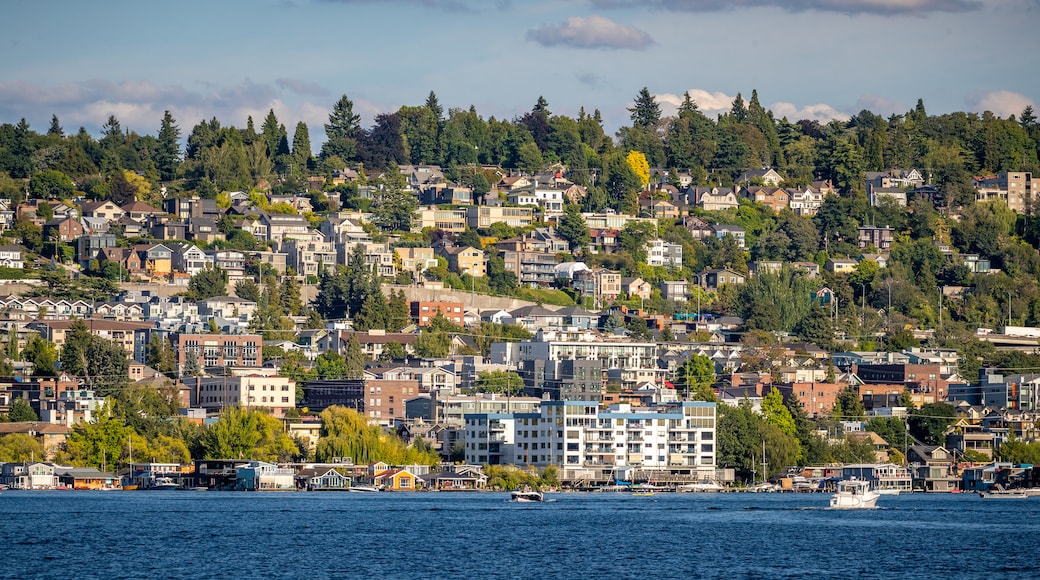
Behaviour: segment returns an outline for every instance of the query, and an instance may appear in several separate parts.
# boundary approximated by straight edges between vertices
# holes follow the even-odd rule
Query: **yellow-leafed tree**
[[[645,188],[649,185],[650,173],[649,165],[644,153],[632,150],[628,153],[626,160],[633,171],[639,178],[641,187]]]

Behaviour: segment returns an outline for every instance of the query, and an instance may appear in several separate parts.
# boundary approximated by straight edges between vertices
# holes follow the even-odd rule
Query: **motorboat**
[[[998,483],[991,491],[980,491],[979,496],[984,499],[1024,499],[1029,497],[1029,494],[1022,491],[1004,489],[1005,488]]]
[[[830,507],[833,509],[867,509],[874,508],[878,499],[880,496],[877,492],[872,490],[869,482],[862,480],[846,480],[838,482],[837,492],[832,497],[830,501]]]
[[[545,502],[543,493],[539,491],[528,488],[524,488],[526,489],[513,491],[511,494],[511,500],[517,502]]]
[[[676,488],[677,491],[682,492],[717,492],[725,490],[721,485],[714,481],[708,481],[706,482],[702,482],[682,484]]]
[[[156,477],[148,488],[152,490],[174,490],[179,488],[179,484],[171,478],[167,477]]]
[[[351,486],[346,489],[350,492],[361,493],[368,493],[377,492],[379,491],[376,487],[360,486]]]

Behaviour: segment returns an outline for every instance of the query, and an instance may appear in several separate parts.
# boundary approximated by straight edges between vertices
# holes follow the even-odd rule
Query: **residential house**
[[[735,209],[739,204],[736,192],[731,188],[711,187],[713,188],[691,187],[690,189],[696,206],[707,211],[716,211],[730,209]]]
[[[485,276],[487,269],[487,260],[484,251],[470,246],[438,246],[435,250],[436,254],[445,258],[448,263],[449,269],[461,275],[466,274],[477,278]]]
[[[144,353],[150,331],[156,326],[152,322],[134,322],[107,320],[89,318],[83,321],[73,320],[40,320],[29,323],[27,327],[36,331],[45,339],[53,343],[59,352],[64,345],[68,331],[72,325],[78,322],[84,323],[92,335],[115,342],[121,346],[133,360],[143,361]]]
[[[192,218],[198,218],[207,217],[213,219],[219,218],[221,212],[216,204],[216,200],[212,199],[206,199],[195,196],[190,197],[170,198],[163,200],[163,210],[178,220],[187,221]]]
[[[516,189],[521,189],[533,185],[533,182],[528,178],[524,176],[507,176],[500,179],[495,185],[496,189],[504,191],[512,191]]]
[[[767,206],[777,213],[789,207],[791,202],[790,196],[786,190],[778,187],[766,186],[749,186],[742,193],[749,199]]]
[[[674,281],[663,281],[660,283],[662,298],[673,301],[684,302],[688,299],[689,294],[688,289],[688,282],[685,280],[676,280]]]
[[[416,216],[412,223],[412,232],[420,232],[428,228],[436,229],[456,233],[460,233],[467,230],[467,208],[443,208],[435,206],[421,208],[416,212]]]
[[[640,198],[640,214],[649,216],[658,219],[678,219],[681,215],[678,207],[668,201],[657,199],[652,197]]]
[[[584,296],[593,296],[598,301],[610,301],[615,299],[621,294],[622,286],[622,278],[620,273],[603,268],[576,271],[573,280],[573,287]]]
[[[796,216],[809,217],[815,216],[821,206],[826,196],[833,192],[833,187],[829,185],[829,182],[819,182],[820,186],[813,185],[802,188],[788,188],[784,191],[788,193],[789,207]]]
[[[139,244],[130,249],[139,257],[139,268],[135,271],[131,269],[131,273],[145,275],[154,279],[158,278],[160,279],[169,278],[172,273],[172,259],[173,253],[171,249],[162,244]]]
[[[683,220],[684,225],[694,239],[702,239],[708,237],[714,237],[716,234],[712,226],[703,220],[694,216],[685,216]]]
[[[824,268],[828,271],[837,274],[847,274],[855,271],[858,265],[858,261],[847,258],[829,258],[825,263]]]
[[[172,254],[172,267],[174,271],[189,275],[195,275],[200,271],[213,264],[213,258],[207,254],[196,245],[184,242],[171,242],[168,246]]]
[[[307,241],[292,239],[287,239],[282,244],[282,250],[287,256],[287,266],[291,268],[299,275],[316,278],[324,266],[334,266],[338,259],[338,253],[334,243],[327,241]]]
[[[433,248],[427,247],[396,247],[394,251],[401,264],[401,270],[419,274],[426,270],[437,266],[437,262]]]
[[[781,175],[772,168],[767,167],[761,169],[745,171],[741,176],[736,179],[736,183],[752,185],[759,184],[770,187],[778,187],[785,180]]]
[[[57,241],[66,242],[71,242],[84,234],[84,228],[80,221],[71,217],[59,218],[61,217],[55,217],[43,224],[43,240],[47,242]]]
[[[592,253],[616,253],[620,246],[619,242],[620,230],[613,228],[590,228],[590,241],[589,248]]]
[[[0,267],[23,269],[24,265],[23,254],[24,248],[18,245],[2,245],[0,248]]]
[[[113,202],[108,199],[103,201],[90,201],[84,202],[80,205],[82,217],[87,218],[97,218],[105,220],[107,222],[115,222],[125,215],[125,211]]]
[[[880,227],[872,226],[862,226],[858,228],[857,244],[861,249],[873,246],[882,252],[887,252],[890,250],[895,237],[895,231],[889,226]]]
[[[693,283],[709,291],[713,291],[726,284],[737,285],[741,285],[745,283],[745,276],[739,273],[728,269],[707,269],[698,274],[694,275]]]
[[[621,290],[631,298],[640,298],[646,300],[650,299],[652,291],[652,285],[639,277],[623,277],[621,280]]]
[[[896,188],[885,188],[870,186],[868,188],[868,199],[871,205],[876,207],[880,204],[882,200],[890,200],[899,206],[905,207],[907,204],[907,193],[905,190]]]
[[[219,249],[221,250],[209,250],[204,253],[212,260],[216,268],[220,269],[227,273],[230,278],[242,277],[245,273],[245,268],[246,256],[244,252],[237,250]]]
[[[117,239],[114,234],[104,233],[98,234],[91,234],[80,236],[77,240],[77,260],[82,268],[89,267],[91,260],[98,259],[99,250],[106,248],[115,248],[117,244]]]
[[[274,244],[278,245],[287,238],[296,239],[301,239],[308,235],[309,229],[309,224],[306,218],[301,215],[295,214],[283,214],[263,213],[259,216],[259,220],[267,229],[267,240]]]
[[[727,236],[732,236],[740,248],[745,248],[746,236],[744,229],[741,227],[736,225],[722,224],[713,225],[713,230],[716,237],[721,240]]]
[[[163,210],[153,207],[143,202],[135,201],[125,205],[120,208],[124,211],[124,216],[136,222],[143,223],[149,221],[151,218],[164,216],[167,214]]]

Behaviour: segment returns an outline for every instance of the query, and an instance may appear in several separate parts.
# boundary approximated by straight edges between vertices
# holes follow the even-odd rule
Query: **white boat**
[[[879,489],[875,492],[880,495],[900,495],[901,491],[897,489]]]
[[[1025,493],[1006,491],[992,491],[990,492],[979,492],[979,497],[986,499],[1024,499],[1029,497],[1029,495]]]
[[[712,481],[707,482],[689,483],[678,486],[676,490],[680,492],[717,492],[722,491],[725,489],[716,482]]]
[[[179,488],[179,484],[169,477],[156,477],[148,488],[152,490],[174,490]]]
[[[988,491],[979,492],[979,497],[986,499],[1024,499],[1030,497],[1026,492],[1017,490],[1013,491],[1005,488],[1000,484],[996,484],[992,490]]]
[[[877,501],[880,496],[877,492],[870,489],[870,482],[862,480],[847,480],[838,482],[838,491],[832,497],[830,501],[830,507],[833,509],[865,509],[874,508]]]
[[[511,494],[511,500],[517,502],[544,502],[544,495],[539,491],[526,488],[527,489],[514,491]]]
[[[364,486],[351,486],[346,489],[350,492],[361,493],[367,493],[376,492],[380,491],[377,488]]]

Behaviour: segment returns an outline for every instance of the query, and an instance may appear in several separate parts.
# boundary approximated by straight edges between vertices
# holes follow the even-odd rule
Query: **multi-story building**
[[[143,363],[145,347],[147,343],[149,331],[155,327],[155,323],[147,322],[135,322],[106,320],[90,318],[83,320],[40,320],[29,323],[28,328],[36,331],[45,339],[53,343],[60,351],[66,340],[68,330],[76,323],[81,323],[85,325],[90,333],[98,337],[116,342],[135,360]]]
[[[457,233],[463,232],[467,228],[468,218],[467,208],[442,208],[434,206],[417,210],[412,229],[415,232],[420,232],[426,228],[430,228]]]
[[[518,281],[521,286],[537,287],[552,284],[556,279],[556,267],[557,261],[555,255],[541,252],[529,251],[502,250],[499,255],[504,261],[505,271],[514,273],[517,277]]]
[[[437,260],[433,249],[428,247],[397,247],[394,250],[398,259],[401,261],[401,270],[416,273],[420,273],[426,270],[437,266]]]
[[[183,373],[190,359],[195,359],[198,369],[210,367],[262,367],[262,337],[258,335],[196,334],[175,334],[171,336],[178,373]]]
[[[291,239],[285,241],[282,245],[282,249],[287,255],[287,265],[293,269],[298,275],[317,277],[323,266],[332,266],[337,263],[338,255],[334,243],[326,241],[307,241]]]
[[[505,207],[483,206],[474,206],[467,208],[467,216],[468,224],[471,229],[488,228],[494,223],[504,223],[512,227],[524,227],[532,225],[534,221],[533,209],[529,207]]]
[[[584,296],[592,296],[599,300],[613,300],[621,294],[622,288],[622,277],[620,273],[602,268],[591,270],[582,270],[575,273],[572,286]]]
[[[480,249],[469,246],[439,246],[436,250],[437,255],[443,256],[448,262],[449,269],[461,275],[467,274],[473,277],[478,278],[485,276],[487,269],[487,259],[484,251]]]
[[[431,416],[422,418],[429,421],[452,427],[463,428],[465,424],[465,415],[485,413],[496,414],[531,413],[537,413],[541,402],[541,398],[521,396],[507,396],[491,393],[481,393],[473,395],[457,395],[442,397],[434,397],[431,401]]]
[[[519,368],[521,376],[524,380],[524,393],[529,396],[541,399],[562,400],[586,400],[599,401],[603,400],[604,375],[605,369],[601,360],[552,360],[528,359],[521,362]]]
[[[895,230],[888,226],[883,227],[869,226],[863,226],[858,228],[858,235],[857,240],[859,248],[866,248],[870,246],[876,247],[880,252],[886,252],[890,250],[893,242],[894,242]]]
[[[698,402],[667,403],[637,410],[626,404],[614,405],[603,411],[595,401],[542,401],[538,413],[518,414],[466,414],[465,459],[468,464],[521,464],[540,468],[554,466],[560,469],[562,480],[608,481],[618,468],[636,469],[681,481],[707,481],[714,478],[716,463],[716,408],[714,403]]]
[[[681,245],[672,243],[659,239],[654,239],[648,241],[645,247],[647,254],[647,265],[652,266],[663,266],[675,268],[681,268],[683,265],[683,249]]]
[[[277,417],[284,417],[286,412],[296,406],[295,393],[295,381],[284,377],[260,374],[248,376],[191,377],[183,379],[190,390],[192,406],[206,409],[209,412],[217,412],[228,407],[239,407],[245,409],[268,409]]]
[[[1030,210],[1036,210],[1030,206],[1035,205],[1037,194],[1037,186],[1033,184],[1030,172],[1004,172],[996,176],[976,177],[974,181],[976,188],[976,201],[986,201],[996,199],[1005,201],[1009,208],[1018,213],[1026,213]]]
[[[458,326],[464,326],[465,309],[463,304],[458,302],[449,302],[439,301],[435,302],[425,301],[415,301],[410,303],[411,318],[417,321],[418,326],[429,326],[432,320],[438,313],[442,315],[449,321]]]

